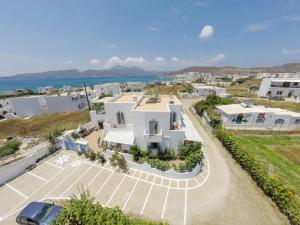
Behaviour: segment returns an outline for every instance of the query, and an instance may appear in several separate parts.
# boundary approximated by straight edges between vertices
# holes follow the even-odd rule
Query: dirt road
[[[203,186],[201,190],[197,190],[196,194],[202,196],[201,200],[189,205],[189,210],[197,211],[197,218],[193,218],[192,224],[231,225],[269,225],[289,224],[287,218],[281,214],[275,204],[262,192],[260,188],[256,186],[252,179],[240,166],[222,146],[220,143],[201,122],[200,118],[193,113],[188,108],[194,100],[182,100],[184,109],[197,129],[203,140],[205,151],[210,163],[210,176],[208,180]]]

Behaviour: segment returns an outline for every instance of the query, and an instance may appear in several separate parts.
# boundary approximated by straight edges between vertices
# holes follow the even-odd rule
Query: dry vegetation
[[[261,80],[257,80],[253,79],[255,80],[248,80],[241,84],[239,84],[229,85],[227,88],[227,93],[234,97],[238,96],[241,97],[256,97],[256,95],[254,92],[250,92],[249,94],[249,89],[251,85],[257,85],[257,87],[259,87],[261,82]]]
[[[163,85],[154,85],[156,86],[150,85],[152,86],[147,86],[144,88],[144,92],[147,94],[155,93],[154,92],[156,88],[158,92],[158,94],[166,95],[169,94],[176,94],[178,90],[183,86],[179,85],[173,85],[169,86]]]
[[[300,114],[300,103],[291,102],[279,101],[270,100],[264,99],[253,99],[252,102],[255,105],[263,105],[267,107],[280,108],[293,111],[295,112],[299,112]]]
[[[85,110],[85,111],[74,112],[68,113],[58,113],[46,115],[37,116],[33,116],[32,118],[26,120],[22,119],[17,119],[5,121],[0,122],[0,139],[10,136],[44,136],[48,134],[52,130],[56,128],[73,129],[77,128],[79,124],[84,124],[90,121],[89,111]]]

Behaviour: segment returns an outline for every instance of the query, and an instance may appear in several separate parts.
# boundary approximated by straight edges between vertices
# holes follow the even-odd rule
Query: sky
[[[164,71],[175,70],[191,66],[235,66],[244,67],[277,65],[292,62],[300,62],[300,0],[160,0],[13,0],[0,0],[0,76],[21,73],[68,69],[106,69],[116,65],[129,66],[136,66],[146,69]]]

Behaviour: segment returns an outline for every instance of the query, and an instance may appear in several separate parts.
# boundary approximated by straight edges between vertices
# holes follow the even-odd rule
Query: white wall
[[[35,165],[37,160],[48,154],[48,148],[44,148],[37,151],[33,154],[23,159],[21,159],[8,165],[4,166],[0,168],[0,185],[1,185],[7,182],[24,173],[26,169],[32,165]]]
[[[99,96],[104,94],[107,95],[117,95],[121,93],[120,84],[121,83],[106,83],[104,84],[96,85],[94,86],[94,90],[95,90],[97,95]]]

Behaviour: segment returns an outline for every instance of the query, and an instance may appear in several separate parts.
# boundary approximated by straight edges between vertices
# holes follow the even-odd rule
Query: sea
[[[17,89],[21,89],[26,88],[31,89],[35,91],[39,87],[52,86],[55,88],[61,88],[65,85],[76,87],[82,87],[85,82],[87,86],[92,86],[96,84],[115,82],[123,83],[128,82],[142,82],[147,83],[153,81],[159,80],[164,81],[172,80],[172,78],[167,76],[162,76],[151,74],[147,75],[134,75],[112,76],[92,77],[88,77],[66,78],[58,78],[36,79],[0,79],[0,93],[4,94],[13,91]]]

